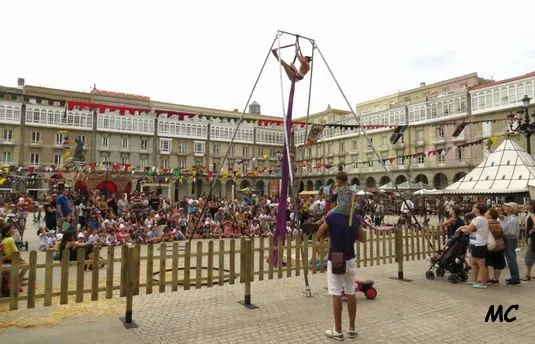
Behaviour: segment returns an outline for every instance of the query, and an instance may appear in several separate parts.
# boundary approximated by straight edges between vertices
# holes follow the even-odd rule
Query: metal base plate
[[[120,318],[120,319],[126,329],[129,329],[138,328],[138,325],[133,321],[129,323],[127,323],[125,318],[123,317]]]
[[[242,305],[246,308],[251,309],[258,309],[259,307],[253,304],[247,304],[243,301],[238,301],[238,303]]]
[[[401,281],[406,282],[410,282],[414,281],[410,279],[404,279],[406,278],[400,279],[396,277],[390,277],[390,279]]]

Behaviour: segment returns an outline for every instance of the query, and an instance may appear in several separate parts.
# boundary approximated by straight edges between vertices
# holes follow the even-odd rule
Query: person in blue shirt
[[[60,230],[61,230],[63,222],[68,215],[72,214],[72,209],[70,205],[70,201],[68,195],[68,190],[64,189],[59,197],[57,197],[56,202],[56,207],[57,225]]]
[[[332,213],[326,216],[317,233],[317,244],[321,245],[322,238],[329,233],[331,239],[328,256],[327,267],[327,278],[329,295],[332,295],[334,320],[335,326],[333,330],[327,330],[325,333],[327,337],[338,340],[343,340],[344,336],[342,329],[342,296],[345,292],[347,299],[349,318],[349,326],[348,335],[351,339],[357,336],[355,325],[356,311],[355,282],[356,266],[355,242],[358,238],[358,234],[362,223],[360,216],[355,216],[349,226],[349,216],[336,213]],[[333,252],[342,252],[345,259],[345,274],[334,274],[332,270],[332,258]]]

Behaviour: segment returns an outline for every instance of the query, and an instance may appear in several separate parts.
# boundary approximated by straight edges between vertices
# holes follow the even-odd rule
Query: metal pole
[[[308,37],[296,34],[281,30],[278,30],[278,34],[279,33],[290,35],[296,37],[302,38],[307,40],[311,42],[311,43],[315,42],[315,40],[311,38],[308,38]]]
[[[250,93],[245,106],[237,123],[232,136],[227,150],[220,163],[220,166],[223,167],[227,160],[231,149],[234,142],[240,126],[245,116],[247,109],[252,98],[261,76],[262,76],[265,67],[272,52],[271,52],[276,41],[279,37],[279,33],[277,33],[266,56],[259,73],[256,79],[252,89]],[[193,236],[196,232],[201,219],[203,219],[207,209],[208,202],[206,202],[201,211],[201,214],[198,218],[195,224],[192,232],[189,237],[188,242],[191,243]],[[216,181],[220,176],[222,172],[220,168],[216,173],[211,182],[209,191],[208,195],[205,199],[210,199],[213,193],[214,186]]]
[[[396,254],[398,266],[398,280],[404,280],[403,265],[403,236],[402,228],[400,225],[400,227],[396,229],[395,234],[396,250]]]
[[[529,106],[526,106],[525,109],[525,119],[527,131],[526,132],[527,149],[527,153],[531,156],[531,147],[530,140],[531,136],[530,127],[529,112],[528,110]]]

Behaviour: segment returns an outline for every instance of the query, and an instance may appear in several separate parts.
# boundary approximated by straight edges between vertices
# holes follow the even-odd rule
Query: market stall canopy
[[[440,191],[436,189],[432,189],[430,190],[426,189],[422,189],[412,193],[415,195],[435,195],[440,194]]]
[[[242,188],[244,189],[238,190],[242,193],[246,193],[249,194],[249,193],[253,194],[251,193],[256,193],[256,189],[252,187],[245,187],[247,188]]]
[[[352,184],[354,185],[350,185],[349,188],[351,191],[356,192],[362,191],[363,189],[360,185]]]
[[[515,142],[510,140],[504,140],[497,149],[493,152],[480,164],[460,180],[442,190],[441,194],[464,194],[468,195],[479,194],[497,194],[528,193],[528,186],[535,186],[535,160]]]
[[[424,189],[429,190],[433,189],[432,187],[427,184],[420,182],[416,183],[410,182],[404,182],[402,183],[397,185],[397,189],[401,191],[407,191],[420,190]],[[380,187],[379,188],[380,191],[397,191],[396,188],[395,184],[392,182],[390,182]]]
[[[361,190],[357,192],[356,191],[356,195],[363,196],[367,195],[368,196],[373,195],[373,193],[364,191],[365,190]]]
[[[319,191],[303,191],[298,194],[301,196],[315,196],[313,197],[317,196],[317,195]]]

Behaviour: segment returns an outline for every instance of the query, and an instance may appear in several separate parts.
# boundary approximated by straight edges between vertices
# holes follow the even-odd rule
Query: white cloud
[[[500,79],[532,71],[535,52],[532,45],[535,29],[528,15],[535,9],[534,2],[513,0],[496,7],[487,1],[451,1],[439,3],[426,1],[284,1],[278,0],[266,2],[252,1],[81,1],[10,1],[3,4],[0,28],[4,33],[2,41],[0,84],[14,85],[18,77],[25,77],[28,84],[88,91],[94,82],[101,89],[148,95],[153,99],[193,105],[242,110],[277,29],[299,33],[314,38],[352,104],[418,85],[420,81],[433,82],[476,71],[482,76]],[[313,112],[324,110],[330,103],[333,107],[346,108],[344,100],[338,91],[321,59],[316,54],[311,103]],[[254,96],[266,114],[280,114],[282,110],[279,71],[277,61],[270,57]],[[304,82],[297,85],[295,112],[299,116],[306,112],[308,84]],[[289,85],[285,79],[284,90],[288,93]]]

